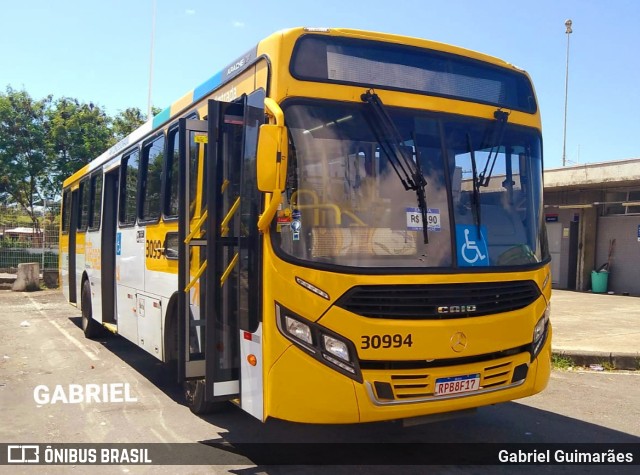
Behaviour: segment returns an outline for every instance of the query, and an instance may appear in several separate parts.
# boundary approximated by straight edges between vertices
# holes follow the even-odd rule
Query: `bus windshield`
[[[387,156],[366,105],[305,100],[288,102],[284,107],[291,145],[286,187],[283,193],[283,204],[274,223],[274,244],[280,255],[314,265],[380,268],[432,268],[495,267],[534,265],[548,259],[542,220],[542,173],[541,140],[538,131],[509,123],[501,124],[500,140],[496,141],[496,121],[385,107],[400,136],[403,155],[417,162],[425,180],[426,214],[418,202],[415,191],[405,187],[392,157]],[[428,239],[423,239],[423,223],[425,216]]]

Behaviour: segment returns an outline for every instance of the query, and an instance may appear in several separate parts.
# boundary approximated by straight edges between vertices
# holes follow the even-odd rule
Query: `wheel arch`
[[[164,363],[176,360],[178,356],[178,344],[177,340],[178,326],[178,292],[175,292],[170,298],[167,306],[167,310],[165,313],[163,325],[163,345],[164,349],[163,354],[163,359]]]

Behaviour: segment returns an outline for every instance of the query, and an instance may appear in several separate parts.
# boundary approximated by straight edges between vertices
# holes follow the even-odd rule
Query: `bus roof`
[[[174,102],[148,121],[93,160],[64,181],[63,186],[65,187],[117,156],[129,146],[136,143],[169,121],[177,115],[214,91],[247,69],[257,57],[260,44],[277,37],[296,37],[306,33],[319,33],[406,44],[420,47],[433,49],[472,58],[522,72],[523,70],[498,58],[471,50],[435,41],[401,35],[346,28],[322,28],[296,27],[289,29],[285,29],[275,32],[212,76]]]

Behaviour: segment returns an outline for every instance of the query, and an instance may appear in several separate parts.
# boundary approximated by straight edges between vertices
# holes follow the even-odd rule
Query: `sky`
[[[131,106],[146,111],[148,106],[153,8],[155,2],[156,14],[153,59],[152,105],[163,109],[206,80],[273,32],[298,26],[357,28],[430,39],[479,51],[502,59],[526,70],[532,77],[542,116],[545,169],[560,168],[562,163],[567,37],[564,24],[569,17],[574,25],[569,40],[569,63],[567,105],[566,165],[585,164],[640,157],[640,1],[634,0],[447,0],[443,1],[425,0],[232,0],[0,0],[0,88],[24,89],[36,100],[51,94],[54,98],[69,97],[103,106],[111,116]]]

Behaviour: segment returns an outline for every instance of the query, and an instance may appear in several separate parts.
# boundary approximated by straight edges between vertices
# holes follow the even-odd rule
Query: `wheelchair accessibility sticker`
[[[480,237],[478,237],[478,226],[474,225],[456,225],[456,242],[458,262],[459,266],[489,266],[489,259],[486,241],[486,226],[480,226]]]
[[[116,235],[116,255],[119,256],[121,255],[121,237],[122,237],[120,232],[119,231]]]

